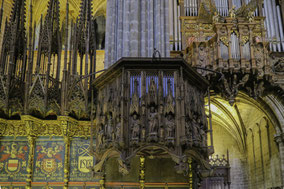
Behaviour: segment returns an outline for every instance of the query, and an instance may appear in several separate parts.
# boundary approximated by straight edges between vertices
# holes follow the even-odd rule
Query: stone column
[[[283,188],[284,184],[284,135],[283,133],[279,135],[276,135],[274,138],[275,142],[278,144],[279,150],[280,162],[281,166],[280,164],[281,168],[281,184]]]

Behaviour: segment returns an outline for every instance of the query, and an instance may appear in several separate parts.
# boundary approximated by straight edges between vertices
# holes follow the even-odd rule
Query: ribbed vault
[[[211,97],[211,106],[212,118],[213,132],[215,127],[221,128],[225,130],[224,132],[228,132],[233,140],[235,141],[238,146],[239,151],[244,154],[247,150],[247,144],[246,137],[248,134],[250,129],[254,127],[258,124],[259,125],[263,124],[264,121],[266,121],[273,126],[276,133],[280,131],[279,123],[273,112],[267,104],[261,99],[256,100],[250,97],[243,93],[240,93],[236,99],[236,103],[232,106],[224,99],[219,96],[215,96]],[[224,146],[215,146],[215,153],[220,155],[219,150],[224,151]],[[208,115],[208,106],[206,109]],[[219,139],[214,138],[214,141]]]

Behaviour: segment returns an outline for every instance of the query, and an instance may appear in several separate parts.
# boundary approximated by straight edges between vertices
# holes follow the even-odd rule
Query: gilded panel
[[[72,189],[83,189],[85,187],[81,186],[70,186],[67,188]]]
[[[95,158],[94,157],[90,155],[89,145],[91,140],[87,140],[82,138],[73,138],[72,140],[70,154],[70,181],[94,181],[91,170],[90,168],[94,166],[95,162]]]
[[[63,187],[61,186],[33,186],[32,189],[63,189]]]
[[[26,180],[26,176],[27,172],[26,168],[28,163],[28,156],[29,148],[27,140],[24,138],[20,138],[14,139],[14,137],[6,137],[0,140],[0,182],[14,182],[12,181],[22,182]]]
[[[52,141],[48,138],[42,138],[36,142],[34,160],[34,168],[33,181],[42,181],[57,182],[61,182],[63,181],[64,173],[63,169],[64,165],[64,156],[65,152],[64,141],[61,139],[52,139]]]

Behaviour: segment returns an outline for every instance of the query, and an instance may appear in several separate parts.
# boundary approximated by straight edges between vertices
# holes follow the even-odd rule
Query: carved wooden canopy
[[[170,157],[177,163],[176,170],[180,172],[186,171],[188,158],[191,158],[198,162],[203,168],[208,168],[208,158],[207,133],[208,129],[207,122],[207,118],[204,107],[204,96],[207,90],[209,84],[202,76],[195,71],[182,59],[163,58],[159,60],[154,60],[151,58],[122,58],[99,77],[93,83],[97,91],[96,132],[96,149],[97,163],[95,167],[96,172],[102,171],[104,163],[109,157],[118,157],[121,172],[127,174],[130,159],[137,155],[152,157]]]

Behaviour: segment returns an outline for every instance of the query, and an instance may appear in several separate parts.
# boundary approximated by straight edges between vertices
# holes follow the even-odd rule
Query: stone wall
[[[221,126],[217,124],[213,124],[213,138],[215,154],[222,155],[226,155],[228,149],[229,153],[229,161],[231,168],[231,189],[238,189],[247,188],[248,182],[247,172],[246,167],[246,161],[245,156],[242,149],[240,147],[232,135],[226,130]]]
[[[279,152],[277,144],[274,140],[275,130],[272,125],[263,120],[263,121],[257,124],[252,125],[248,132],[247,137],[247,154],[248,166],[250,181],[250,188],[271,188],[281,186],[281,168]]]

